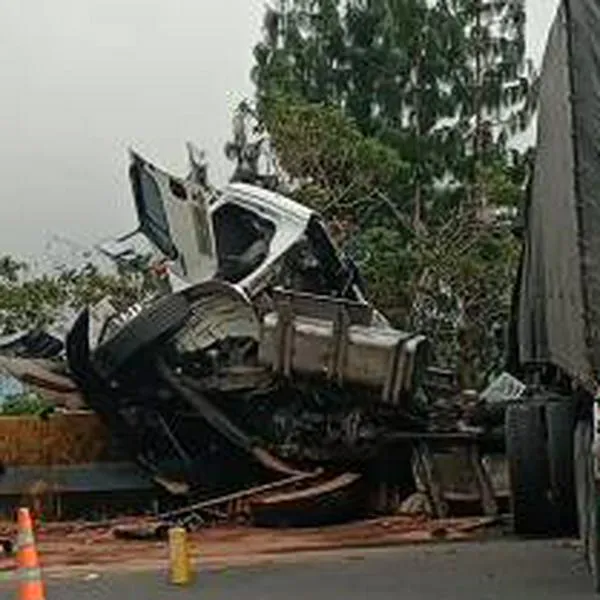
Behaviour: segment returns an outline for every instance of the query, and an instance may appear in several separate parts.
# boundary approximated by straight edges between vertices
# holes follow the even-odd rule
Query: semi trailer
[[[511,369],[527,386],[527,393],[507,409],[505,427],[515,533],[526,535],[580,535],[596,591],[600,591],[599,505],[600,495],[600,409],[599,380],[600,358],[600,2],[596,0],[561,0],[547,43],[540,75],[536,154],[524,212],[523,247],[514,296],[511,326]]]

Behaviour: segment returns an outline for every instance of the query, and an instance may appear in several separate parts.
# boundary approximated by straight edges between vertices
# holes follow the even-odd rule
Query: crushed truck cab
[[[354,269],[344,261],[336,250],[324,224],[317,213],[279,194],[247,184],[230,184],[221,190],[209,189],[189,180],[170,175],[132,151],[131,155],[130,176],[140,230],[168,262],[170,272],[177,288],[213,279],[223,280],[238,286],[252,297],[256,297],[267,288],[279,285],[319,295],[343,296],[361,302],[366,301],[356,279]]]
[[[385,484],[409,494],[413,487],[411,444],[393,441],[395,432],[423,430],[421,383],[428,360],[428,340],[393,328],[367,300],[356,267],[337,250],[318,214],[282,195],[250,185],[232,184],[215,191],[189,179],[176,177],[132,152],[130,174],[140,231],[168,263],[173,291],[121,312],[105,301],[82,312],[67,342],[69,360],[89,403],[121,437],[129,451],[169,489],[190,489],[230,477],[249,478],[296,474],[308,466],[367,475],[375,466]]]

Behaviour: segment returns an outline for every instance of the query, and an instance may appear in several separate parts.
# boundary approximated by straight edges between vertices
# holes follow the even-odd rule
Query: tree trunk
[[[422,231],[423,227],[422,216],[422,188],[419,176],[417,178],[413,202],[414,206],[413,211],[413,226],[414,230],[418,232]]]
[[[475,70],[474,77],[475,81],[474,100],[475,126],[473,144],[473,166],[474,170],[472,175],[473,179],[473,204],[469,207],[476,215],[483,207],[483,197],[479,179],[479,175],[481,162],[481,142],[483,115],[482,96],[482,46],[481,48],[482,34],[481,29],[482,25],[481,12],[482,14],[481,0],[476,0],[476,22],[475,26],[476,30],[475,51]]]

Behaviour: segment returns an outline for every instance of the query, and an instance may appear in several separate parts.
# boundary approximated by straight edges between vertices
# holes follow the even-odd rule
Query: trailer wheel
[[[588,460],[587,455],[589,451],[589,447],[591,431],[589,421],[585,420],[578,420],[575,427],[574,438],[574,450],[573,454],[574,462],[574,473],[579,537],[584,547],[585,555],[587,560],[588,554],[588,497],[589,493],[588,486]]]
[[[596,483],[594,473],[594,463],[592,451],[592,428],[590,424],[589,444],[587,454],[588,492],[587,496],[588,502],[588,515],[587,519],[588,531],[588,540],[587,544],[588,552],[588,561],[593,580],[594,588],[595,592],[600,592],[600,552],[598,530],[599,519],[598,512],[598,495],[596,489]]]
[[[574,412],[572,403],[564,397],[563,400],[546,403],[545,409],[549,471],[549,489],[553,512],[552,532],[561,535],[574,535],[577,530],[577,509],[575,493],[574,470]]]
[[[548,497],[549,483],[549,469],[545,433],[545,423],[543,406],[536,404],[517,404],[508,406],[505,417],[506,447],[509,469],[512,507],[515,533],[523,535],[535,535],[546,534],[551,526],[551,505]]]
[[[92,358],[94,365],[100,374],[106,377],[111,375],[121,368],[133,355],[162,336],[182,325],[189,314],[189,305],[185,297],[181,294],[173,294],[160,299],[145,309],[122,327],[114,336],[99,345]]]
[[[580,536],[584,546],[586,559],[589,569],[593,577],[594,590],[600,593],[600,539],[597,532],[598,522],[598,495],[596,491],[596,484],[594,474],[594,464],[592,450],[593,436],[590,418],[578,421],[575,429],[574,440],[574,449],[575,475]]]

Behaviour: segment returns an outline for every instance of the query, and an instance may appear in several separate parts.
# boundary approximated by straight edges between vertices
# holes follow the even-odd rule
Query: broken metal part
[[[227,418],[222,412],[217,409],[200,394],[188,388],[180,382],[176,376],[171,372],[164,362],[158,362],[157,367],[159,372],[162,376],[175,390],[182,398],[197,410],[206,421],[233,444],[245,450],[249,451],[252,446],[250,438],[232,423]]]
[[[203,283],[189,288],[180,294],[185,297],[190,308],[184,326],[174,333],[173,340],[176,351],[180,353],[191,353],[206,350],[217,343],[232,339],[253,339],[258,342],[260,327],[258,317],[248,297],[240,289],[223,282],[213,281]]]
[[[39,359],[50,359],[57,358],[62,352],[64,348],[63,341],[52,335],[42,330],[35,329],[30,331],[24,331],[8,336],[4,336],[0,337],[0,355],[11,357]]]
[[[523,396],[527,387],[525,384],[508,373],[504,372],[490,383],[479,396],[482,401],[489,403],[506,403],[520,400]]]
[[[264,484],[203,501],[166,513],[164,513],[155,518],[159,522],[181,522],[182,520],[189,524],[195,520],[202,520],[201,514],[208,509],[226,508],[232,503],[247,503],[251,502],[253,498],[257,498],[263,495],[310,482],[322,476],[322,471],[320,469],[312,472],[302,473],[297,473],[271,483]]]
[[[349,319],[352,324],[367,326],[373,324],[374,311],[372,306],[364,302],[329,296],[317,295],[300,291],[281,288],[275,288],[272,295],[275,311],[284,306],[289,306],[293,314],[300,314],[305,317],[333,322],[343,310],[347,314]]]
[[[124,540],[141,541],[155,541],[166,540],[168,537],[169,526],[165,524],[160,525],[148,526],[124,527],[126,526],[115,527],[112,532],[115,538]]]
[[[342,521],[352,516],[360,515],[364,510],[364,483],[362,475],[357,473],[341,473],[343,474],[325,476],[311,485],[299,489],[279,492],[251,499],[249,503],[250,513],[254,524],[271,526],[275,525],[284,526],[329,524]]]
[[[198,379],[185,376],[181,377],[182,382],[188,387],[202,393],[219,391],[226,394],[246,392],[257,392],[272,388],[273,382],[273,377],[271,373],[263,367],[247,365],[239,365],[220,369],[217,373]]]
[[[275,472],[288,475],[297,475],[303,473],[292,468],[280,460],[272,456],[264,449],[258,446],[243,432],[235,425],[219,410],[209,402],[199,393],[187,387],[178,380],[164,363],[158,363],[158,369],[164,378],[179,394],[197,410],[207,422],[233,444],[248,452],[262,465]]]
[[[289,378],[292,374],[324,378],[334,381],[339,385],[360,385],[370,389],[380,390],[382,401],[398,405],[402,399],[410,398],[420,378],[415,373],[415,366],[423,364],[427,346],[424,336],[415,336],[387,327],[375,327],[361,323],[360,305],[342,300],[316,297],[312,306],[310,296],[304,294],[294,303],[294,292],[288,292],[276,306],[276,310],[263,318],[258,362]],[[352,321],[353,315],[357,315],[358,325]],[[325,314],[326,318],[316,318],[316,314]]]
[[[149,239],[172,263],[172,267],[179,276],[191,282],[201,281],[210,279],[215,275],[217,268],[217,260],[212,221],[209,212],[209,200],[203,187],[191,181],[175,177],[158,168],[132,152],[131,157],[130,176],[140,229]]]

